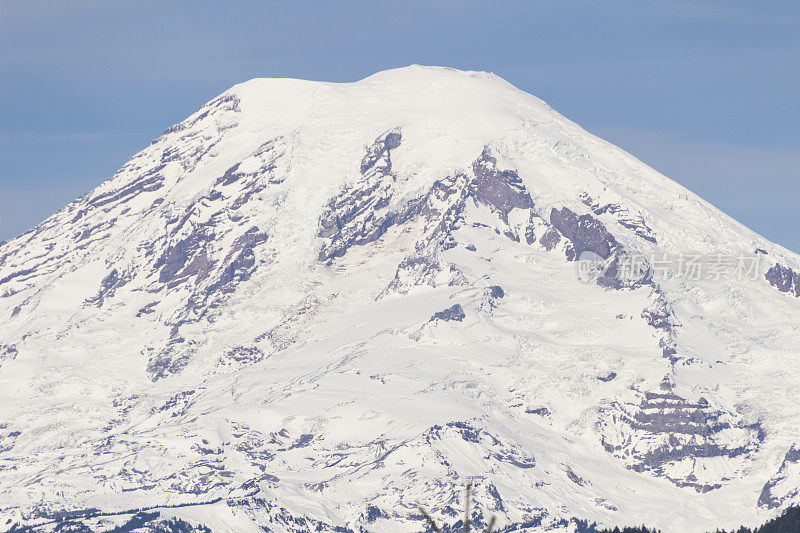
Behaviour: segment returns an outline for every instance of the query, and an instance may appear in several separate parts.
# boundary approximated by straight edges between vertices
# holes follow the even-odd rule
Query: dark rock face
[[[670,307],[665,298],[659,297],[654,304],[643,311],[641,315],[650,327],[668,333],[673,332],[678,323]]]
[[[366,510],[365,517],[367,523],[371,523],[380,518],[386,519],[390,518],[389,514],[383,511],[379,508],[373,505],[369,505]]]
[[[581,478],[576,474],[575,474],[571,468],[567,468],[565,472],[569,480],[576,484],[580,486],[585,486],[589,485],[589,482]]]
[[[445,249],[454,247],[456,243],[452,239],[452,232],[460,227],[463,223],[463,211],[465,207],[465,202],[470,192],[468,180],[462,173],[436,181],[426,195],[410,203],[406,211],[400,218],[406,220],[418,215],[425,219],[425,234],[428,241]],[[417,249],[422,249],[428,245],[424,242],[417,243]]]
[[[677,355],[677,345],[673,339],[663,339],[658,343],[662,350],[662,356],[667,359],[673,364],[677,363],[680,359]]]
[[[89,200],[89,205],[93,207],[98,208],[113,203],[124,202],[142,193],[155,191],[163,187],[164,177],[161,171],[167,164],[163,163],[149,171],[144,173],[135,180],[124,187],[118,190],[101,193]]]
[[[423,255],[416,255],[406,258],[398,265],[395,276],[388,286],[385,292],[392,291],[403,293],[407,292],[407,285],[417,285],[428,284],[432,286],[436,286],[436,279],[445,267],[436,254],[427,254]]]
[[[463,321],[466,316],[461,305],[460,304],[456,304],[451,307],[442,311],[440,311],[434,314],[429,321],[439,320],[446,321]]]
[[[224,266],[221,270],[216,280],[205,289],[206,299],[214,298],[220,294],[227,294],[232,292],[237,284],[250,279],[255,266],[255,247],[267,241],[268,235],[260,230],[257,226],[253,226],[235,240],[222,263]]]
[[[613,380],[617,377],[617,373],[615,372],[611,372],[607,375],[598,377],[597,379],[603,382],[609,382]]]
[[[35,274],[35,269],[23,269],[12,273],[0,279],[0,286],[12,280],[17,278],[21,278],[26,279],[23,277]]]
[[[525,410],[526,414],[532,414],[540,416],[547,416],[551,415],[550,410],[544,407],[539,407],[541,408],[527,409]]]
[[[634,289],[651,283],[652,273],[648,263],[637,256],[632,256],[629,251],[619,244],[616,239],[607,229],[603,223],[590,214],[578,215],[567,207],[559,209],[553,208],[550,214],[550,227],[540,240],[543,246],[549,251],[557,245],[562,235],[569,241],[566,247],[567,261],[587,260],[597,265],[591,277],[602,287],[618,290],[625,289]]]
[[[659,286],[654,285],[653,291],[650,295],[653,303],[642,311],[641,316],[649,326],[656,330],[661,337],[659,341],[659,346],[662,350],[663,357],[669,359],[670,363],[675,364],[681,359],[678,357],[677,342],[677,329],[681,327],[681,323],[675,315],[673,308]]]
[[[13,344],[4,344],[0,343],[0,365],[1,367],[4,361],[9,360],[16,358],[18,351],[17,347]]]
[[[343,192],[330,200],[320,220],[319,236],[325,239],[318,257],[319,261],[328,262],[344,255],[350,247],[367,244],[380,238],[390,227],[404,218],[397,213],[381,213],[391,202],[395,178],[392,173],[391,150],[399,147],[402,137],[400,130],[396,129],[386,133],[377,139],[369,148],[361,163],[362,178],[352,185],[345,188]]]
[[[617,412],[612,415],[613,425],[622,424],[629,432],[627,436],[612,442],[604,436],[601,441],[605,449],[628,463],[628,468],[638,472],[648,472],[665,477],[678,486],[689,486],[700,492],[707,492],[721,486],[699,483],[693,473],[683,477],[671,477],[669,467],[684,460],[690,460],[696,465],[701,459],[720,457],[735,458],[749,455],[757,451],[765,436],[759,424],[747,425],[738,423],[722,412],[714,410],[704,398],[691,402],[673,393],[669,383],[665,382],[660,392],[645,392],[639,406],[617,406]],[[739,438],[735,444],[728,444],[724,431],[735,430],[746,438]]]
[[[159,270],[159,282],[170,287],[176,286],[191,277],[197,276],[199,282],[206,278],[214,267],[214,263],[207,248],[208,244],[214,241],[215,237],[212,224],[192,226],[191,232],[186,236],[169,245],[165,252],[154,264],[154,268]],[[179,224],[175,231],[181,229]]]
[[[374,142],[362,160],[361,165],[361,173],[364,174],[380,162],[387,170],[391,170],[391,164],[390,151],[399,147],[403,136],[398,128],[385,134]]]
[[[789,268],[780,264],[777,264],[768,270],[765,276],[769,283],[780,291],[800,297],[800,272],[796,272]]]
[[[548,251],[550,251],[557,246],[561,239],[561,236],[558,232],[554,227],[550,227],[544,234],[541,238],[540,242],[544,248]]]
[[[97,295],[87,300],[86,303],[96,305],[97,307],[101,307],[106,299],[114,296],[116,290],[129,282],[134,277],[129,273],[119,273],[115,267],[102,281],[99,291]]]
[[[498,170],[496,160],[487,148],[473,164],[474,177],[458,174],[437,180],[424,195],[392,208],[395,178],[392,172],[391,153],[402,141],[401,131],[395,129],[377,138],[367,151],[361,163],[362,178],[330,200],[320,220],[319,236],[324,240],[317,259],[329,264],[336,258],[344,256],[350,248],[379,240],[391,228],[412,220],[424,223],[423,237],[416,243],[414,253],[405,258],[398,266],[395,277],[382,294],[392,291],[405,293],[410,287],[425,284],[437,286],[443,283],[458,284],[463,282],[463,273],[451,266],[449,277],[446,267],[438,253],[459,245],[452,233],[463,224],[463,214],[468,198],[489,207],[507,224],[509,211],[516,208],[532,209],[533,203],[515,170]],[[525,241],[530,244],[535,242],[534,225],[535,214],[531,211],[528,224],[523,228]],[[509,227],[505,234],[517,243],[522,239]],[[474,251],[475,247],[471,245],[466,249]]]
[[[267,241],[268,236],[253,225],[234,241],[218,268],[216,262],[208,260],[208,252],[197,243],[207,243],[205,239],[196,237],[194,232],[188,237],[179,241],[177,246],[170,246],[156,265],[164,264],[164,269],[169,268],[166,278],[162,269],[159,279],[167,288],[178,285],[180,281],[195,276],[194,293],[188,298],[184,313],[171,322],[172,328],[170,339],[166,347],[150,358],[147,367],[148,376],[154,381],[183,370],[188,363],[193,352],[192,343],[179,336],[180,326],[199,321],[229,296],[242,283],[250,279],[256,267],[256,247]],[[149,305],[139,311],[139,316],[153,312],[153,306]],[[204,231],[201,226],[200,235]]]
[[[146,368],[146,372],[150,380],[155,382],[172,374],[180,373],[188,364],[190,359],[194,352],[191,342],[187,342],[183,337],[174,336],[162,350],[150,357]],[[177,327],[173,325],[173,332],[177,333]]]
[[[246,172],[240,170],[240,163],[237,163],[227,170],[214,184],[216,194],[221,194],[220,190],[234,184],[238,184],[243,193],[234,203],[232,207],[236,209],[246,204],[251,197],[266,188],[268,184],[281,184],[285,179],[285,174],[277,171],[279,162],[286,154],[286,139],[281,136],[263,143],[250,157],[260,160],[260,166],[254,170]]]
[[[467,443],[480,444],[485,449],[489,449],[489,458],[523,469],[534,468],[536,463],[535,457],[527,451],[505,444],[497,437],[467,421],[452,421],[443,426],[437,425],[432,427],[424,433],[422,438],[429,443],[436,441],[455,437]]]
[[[758,506],[773,509],[781,507],[786,502],[794,501],[800,494],[800,487],[790,487],[783,495],[779,496],[774,493],[776,489],[786,478],[789,472],[788,471],[792,466],[800,464],[800,447],[793,445],[787,452],[781,465],[778,471],[763,487],[758,500]]]
[[[527,226],[525,230],[525,239],[527,244],[529,245],[533,244],[536,240],[536,236],[534,232],[535,223],[536,215],[533,210],[531,210]]]
[[[264,358],[264,352],[255,346],[237,346],[229,351],[225,356],[227,360],[242,364],[246,364],[258,362]]]
[[[599,216],[608,213],[614,216],[619,224],[625,228],[630,230],[643,239],[657,245],[657,240],[654,233],[646,223],[641,214],[632,214],[626,209],[616,203],[610,203],[601,205],[593,200],[586,192],[581,195],[582,202],[592,210],[594,214]]]
[[[152,302],[146,305],[137,311],[136,318],[140,318],[145,315],[154,313],[155,312],[154,308],[160,303],[156,301],[157,302]]]
[[[672,393],[651,393],[647,392],[640,406],[640,411],[636,412],[630,422],[635,429],[656,433],[669,432],[705,436],[711,435],[721,428],[715,415],[709,415],[704,409],[708,407],[702,402],[692,403]]]
[[[625,289],[633,289],[651,284],[652,278],[652,273],[648,264],[645,260],[637,261],[632,259],[627,251],[621,247],[617,247],[613,252],[612,258],[605,269],[597,280],[598,285],[604,287],[618,290]]]
[[[568,256],[569,261],[580,259],[582,253],[588,251],[596,254],[603,259],[607,259],[617,245],[617,241],[600,221],[587,214],[579,216],[568,208],[564,207],[560,210],[553,208],[550,215],[550,222],[555,229],[573,244],[573,250]]]
[[[496,286],[490,286],[489,288],[491,297],[495,299],[503,298],[505,295],[505,293],[502,287],[498,286],[494,285]]]
[[[394,215],[398,223],[413,220],[424,225],[422,237],[415,243],[413,253],[401,261],[397,268],[394,278],[383,292],[382,296],[390,292],[406,293],[411,287],[423,285],[438,286],[445,284],[458,286],[464,282],[463,272],[442,260],[439,252],[453,248],[459,244],[452,234],[464,224],[463,213],[471,190],[468,178],[462,174],[456,174],[436,181],[426,194],[409,202]]]
[[[516,208],[525,209],[530,209],[534,207],[533,202],[516,171],[512,170],[498,170],[497,161],[491,154],[489,149],[485,148],[480,157],[474,162],[472,166],[475,177],[475,189],[474,196],[476,201],[489,206],[499,214],[503,221],[508,222],[508,215],[511,210]]]

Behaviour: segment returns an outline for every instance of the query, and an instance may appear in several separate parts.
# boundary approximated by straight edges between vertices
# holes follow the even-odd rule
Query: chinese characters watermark
[[[591,252],[584,252],[577,262],[579,279],[586,281],[593,281],[602,276],[609,276],[617,279],[628,280],[648,278],[659,280],[678,278],[693,281],[707,280],[709,281],[758,279],[762,272],[761,268],[762,258],[760,254],[747,255],[715,254],[680,254],[652,253],[648,255],[638,254],[620,254],[613,258],[606,260]]]

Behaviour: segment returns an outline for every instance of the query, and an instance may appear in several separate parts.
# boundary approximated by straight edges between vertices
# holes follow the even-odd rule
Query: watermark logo
[[[590,251],[583,251],[579,257],[577,262],[578,274],[579,280],[588,283],[594,282],[605,275],[610,265],[610,263],[599,255]]]
[[[658,280],[677,278],[693,281],[706,280],[710,281],[731,280],[757,280],[762,275],[762,256],[758,254],[751,255],[711,254],[659,254],[653,253],[648,255],[627,253],[619,254],[606,260],[592,252],[583,252],[577,262],[578,276],[581,281],[592,282],[603,276],[610,276],[619,279],[640,279],[645,276]]]

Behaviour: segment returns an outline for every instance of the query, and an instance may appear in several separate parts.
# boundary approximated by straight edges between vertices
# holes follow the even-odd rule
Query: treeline
[[[794,507],[786,510],[781,516],[770,521],[759,527],[752,529],[743,526],[736,530],[729,531],[719,530],[715,533],[800,533],[800,507]],[[641,526],[639,527],[629,527],[600,530],[597,533],[660,533],[662,531]]]
[[[125,523],[110,530],[103,530],[107,533],[129,533],[146,531],[150,533],[211,533],[210,529],[203,525],[195,526],[178,518],[160,519],[160,512],[138,512]],[[53,532],[66,533],[95,533],[97,532],[79,521],[69,520],[58,520],[53,525]],[[15,525],[6,531],[10,533],[36,533],[42,529],[27,526]]]
[[[210,529],[204,526],[194,526],[182,520],[175,518],[158,521],[160,512],[148,513],[143,512],[135,515],[126,523],[112,530],[108,533],[123,533],[137,531],[146,531],[156,533],[211,533]],[[715,533],[800,533],[800,507],[794,507],[786,510],[781,516],[770,521],[759,527],[752,529],[743,526],[736,530],[727,531],[718,529]],[[662,533],[661,530],[649,528],[645,526],[604,529],[598,529],[596,525],[590,524],[583,520],[572,521],[576,525],[578,533]],[[56,531],[75,533],[93,533],[92,530],[79,522],[66,521],[58,523],[55,527]],[[454,528],[438,528],[432,519],[428,518],[429,527],[427,532],[458,531],[464,531],[463,523],[459,522]],[[12,525],[9,529],[5,529],[10,533],[35,533],[37,530],[29,526]],[[476,532],[487,531],[493,531],[492,524],[486,529],[473,527],[469,529]]]

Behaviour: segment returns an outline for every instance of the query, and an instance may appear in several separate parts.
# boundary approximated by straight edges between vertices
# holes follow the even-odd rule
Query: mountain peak
[[[480,516],[498,515],[500,526],[569,529],[579,518],[606,525],[648,522],[667,531],[706,531],[730,520],[746,524],[798,501],[800,478],[796,421],[794,348],[800,339],[792,318],[800,309],[800,258],[763,239],[633,157],[592,135],[493,74],[414,66],[385,71],[349,84],[259,78],[234,86],[173,127],[121,167],[113,177],[24,235],[0,246],[0,467],[0,511],[0,517],[53,529],[59,517],[74,516],[91,529],[110,529],[143,508],[181,508],[181,517],[220,529],[419,530],[421,503],[451,526],[457,521],[449,506],[470,479]]]
[[[407,66],[388,69],[376,72],[362,79],[350,82],[336,82],[316,81],[294,78],[278,78],[262,77],[254,78],[236,85],[235,87],[252,84],[286,83],[332,85],[366,85],[378,83],[389,83],[401,87],[406,84],[411,84],[421,81],[430,83],[478,80],[491,80],[507,86],[512,85],[502,78],[492,73],[484,71],[477,71],[461,70],[449,67],[413,64]]]
[[[457,80],[467,81],[472,80],[491,80],[510,85],[507,81],[492,73],[485,71],[479,71],[461,70],[450,67],[413,64],[408,66],[389,69],[377,72],[356,83],[371,81],[393,82],[399,84],[406,83],[414,79],[424,79],[430,82],[443,82]]]

